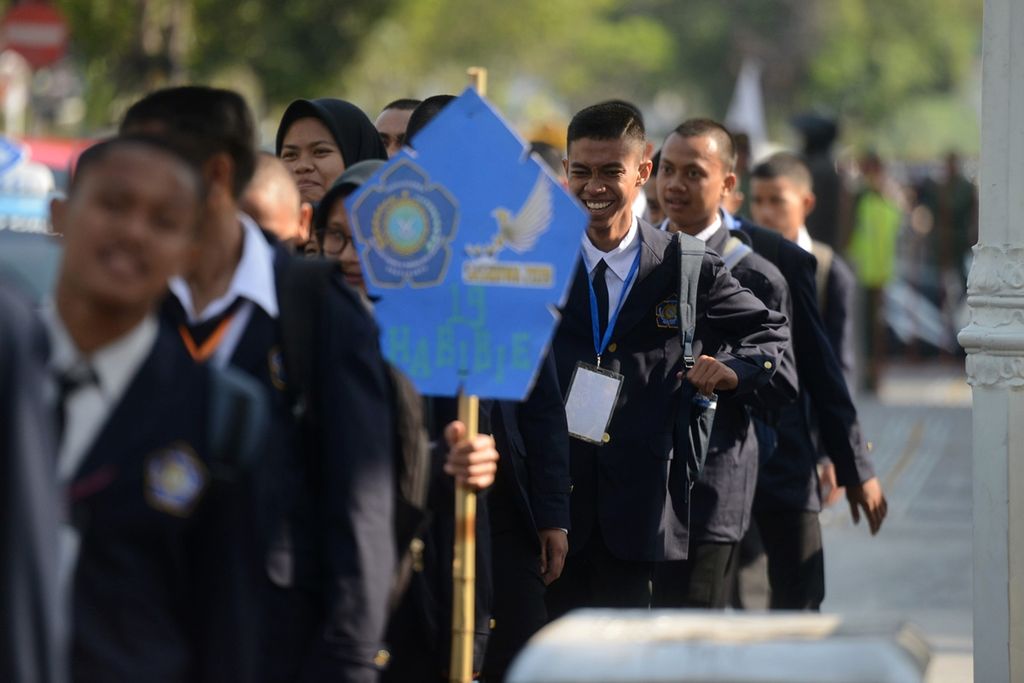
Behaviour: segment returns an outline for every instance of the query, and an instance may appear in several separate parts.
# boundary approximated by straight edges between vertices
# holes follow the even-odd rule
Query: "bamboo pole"
[[[471,683],[473,675],[473,662],[475,634],[476,524],[477,497],[474,491],[465,485],[458,484],[455,493],[455,542],[453,558],[453,596],[451,653],[449,683]],[[468,438],[474,438],[478,433],[479,400],[477,396],[460,393],[458,399],[459,420],[465,424]],[[466,71],[471,84],[481,96],[486,96],[487,80],[487,69],[480,67],[471,67]]]
[[[455,542],[453,566],[452,648],[450,666],[450,683],[470,683],[473,675],[473,661],[475,633],[476,521],[477,498],[475,492],[462,483],[456,487],[455,514]],[[466,426],[469,439],[478,434],[479,397],[460,394],[458,401],[459,418]]]

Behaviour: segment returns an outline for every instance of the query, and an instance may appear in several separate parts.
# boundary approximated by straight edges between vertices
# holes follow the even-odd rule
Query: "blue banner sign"
[[[408,374],[424,395],[453,396],[460,391],[485,398],[521,400],[528,394],[558,322],[557,308],[565,302],[579,253],[580,240],[587,223],[586,215],[485,99],[470,89],[449,105],[415,137],[415,150],[405,149],[345,201],[370,296],[377,298],[376,315],[382,330],[382,347],[386,357]]]

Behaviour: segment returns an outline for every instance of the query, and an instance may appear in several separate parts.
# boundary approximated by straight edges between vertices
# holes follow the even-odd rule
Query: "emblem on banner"
[[[187,517],[191,512],[205,487],[207,479],[206,469],[188,444],[177,444],[167,449],[157,452],[148,457],[145,464],[144,478],[146,499],[153,508],[180,517]]]
[[[397,288],[404,286],[426,287],[440,284],[444,280],[451,258],[450,244],[456,234],[458,218],[458,204],[444,187],[432,183],[428,174],[409,159],[403,159],[383,173],[376,185],[360,197],[353,210],[360,218],[369,217],[369,221],[357,220],[356,227],[368,248],[364,254],[367,278],[378,287]]]
[[[679,323],[679,306],[678,297],[673,297],[659,303],[656,308],[655,314],[657,327],[671,329],[678,327]]]
[[[554,272],[549,263],[498,262],[495,257],[506,248],[517,254],[526,254],[534,249],[539,238],[550,228],[553,212],[551,188],[542,171],[522,206],[515,213],[507,207],[496,208],[491,214],[497,225],[497,232],[488,244],[466,245],[465,250],[470,259],[463,264],[463,283],[475,285],[500,285],[518,287],[551,287],[554,280]]]

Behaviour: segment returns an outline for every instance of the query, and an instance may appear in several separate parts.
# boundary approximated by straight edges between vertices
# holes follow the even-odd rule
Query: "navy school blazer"
[[[752,401],[755,412],[793,402],[798,392],[793,346],[787,346],[777,371],[768,385],[759,390],[756,396],[743,396],[719,401],[704,467],[692,490],[691,515],[691,542],[731,543],[740,541],[749,527],[758,474],[758,444],[749,410]],[[741,285],[747,288],[769,309],[791,316],[791,306],[788,287],[778,269],[764,258],[751,251],[729,270]],[[718,253],[723,253],[731,232],[724,226],[708,239],[707,248]]]
[[[874,470],[866,449],[856,410],[844,378],[841,366],[831,346],[818,306],[815,278],[816,259],[797,245],[768,230],[736,216],[739,229],[751,236],[754,249],[777,266],[789,286],[793,308],[792,332],[801,392],[798,403],[784,410],[778,425],[778,448],[761,469],[756,505],[774,509],[801,510],[820,510],[816,470],[817,450],[811,440],[808,412],[811,404],[816,408],[822,448],[833,458],[840,486],[857,484],[874,476]]]
[[[677,238],[639,221],[640,262],[636,279],[622,306],[608,350],[602,357],[602,366],[623,374],[624,382],[608,431],[610,441],[600,446],[571,439],[570,460],[572,480],[570,554],[578,553],[595,533],[600,533],[609,550],[622,560],[647,561],[686,559],[689,536],[689,469],[696,465],[687,445],[676,443],[676,435],[686,433],[694,387],[675,378],[684,362],[678,325],[679,257]],[[769,310],[731,276],[717,255],[709,251],[703,258],[698,286],[695,355],[713,355],[735,371],[739,379],[738,389],[727,394],[744,394],[764,385],[770,379],[789,340],[784,315]],[[595,362],[586,269],[581,259],[553,346],[560,385],[567,391],[577,362]]]
[[[261,590],[259,540],[251,523],[257,450],[243,457],[241,449],[221,454],[212,446],[212,377],[220,372],[195,364],[172,329],[162,325],[153,348],[92,444],[68,489],[70,516],[82,539],[74,577],[72,679],[76,681],[144,680],[174,682],[257,681]],[[258,386],[248,390],[262,400]]]

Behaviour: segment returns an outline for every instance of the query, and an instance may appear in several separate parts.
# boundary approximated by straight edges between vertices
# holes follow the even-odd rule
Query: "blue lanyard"
[[[597,299],[592,280],[589,273],[587,278],[589,291],[593,338],[597,362],[597,366],[600,367],[601,357],[610,342],[618,316],[624,303],[630,285],[637,272],[640,260],[640,251],[638,250],[630,270],[623,284],[622,293],[614,312],[609,315],[608,324],[602,339],[600,335],[600,326]]]

